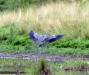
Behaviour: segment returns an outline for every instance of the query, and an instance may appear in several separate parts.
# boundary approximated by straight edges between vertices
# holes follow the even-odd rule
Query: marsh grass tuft
[[[51,75],[51,72],[49,67],[48,64],[45,59],[40,59],[38,63],[37,71],[37,75]]]

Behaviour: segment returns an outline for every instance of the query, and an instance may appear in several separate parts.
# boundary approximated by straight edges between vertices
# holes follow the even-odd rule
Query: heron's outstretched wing
[[[34,41],[37,41],[38,39],[37,33],[36,33],[32,31],[29,33],[30,38]]]
[[[62,35],[56,35],[49,37],[47,36],[49,35],[39,35],[36,33],[32,31],[29,33],[30,38],[34,41],[40,43],[38,44],[43,44],[47,42],[50,43],[60,39],[64,36]]]
[[[62,35],[55,35],[51,37],[48,39],[48,42],[51,43],[62,38],[64,36]]]

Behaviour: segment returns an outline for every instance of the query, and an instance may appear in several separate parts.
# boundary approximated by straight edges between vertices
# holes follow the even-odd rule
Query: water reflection
[[[60,71],[61,72],[57,72],[52,75],[89,75],[89,72],[77,72],[79,71],[75,72],[70,72],[72,71],[68,72]],[[15,74],[2,74],[5,75],[17,75]],[[23,75],[30,75],[28,74],[20,74]],[[1,73],[0,75],[2,75]]]
[[[77,72],[79,71],[75,72],[70,72],[72,71],[68,72],[60,71],[62,72],[57,72],[53,75],[89,75],[89,72]]]

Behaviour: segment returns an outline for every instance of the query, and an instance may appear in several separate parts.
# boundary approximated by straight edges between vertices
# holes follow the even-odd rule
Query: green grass
[[[28,33],[23,30],[21,30],[18,28],[17,28],[13,25],[9,26],[7,26],[0,28],[0,52],[7,53],[15,53],[19,52],[22,53],[26,53],[37,52],[38,50],[37,46],[32,41],[29,37]],[[89,55],[89,40],[87,39],[79,39],[81,40],[71,39],[65,38],[65,36],[64,34],[64,38],[63,38],[60,40],[48,45],[47,49],[45,50],[49,53],[47,54],[60,55],[68,55],[79,56],[83,56],[81,55],[85,56]]]
[[[68,55],[73,56],[88,56],[89,54],[89,49],[85,48],[86,49],[76,48],[77,49],[73,48],[56,48],[52,49],[52,48],[48,50],[48,53],[52,55],[56,55],[67,56],[67,55],[70,56]]]
[[[81,60],[71,60],[67,61],[63,66],[63,69],[67,71],[88,71],[89,69],[89,63],[85,61]]]
[[[32,64],[32,62],[27,60],[27,61],[19,59],[0,59],[0,71],[16,71],[18,69],[22,70],[20,71],[25,71],[26,67],[28,69],[30,69],[30,68]],[[8,70],[8,68],[9,68],[9,69]]]

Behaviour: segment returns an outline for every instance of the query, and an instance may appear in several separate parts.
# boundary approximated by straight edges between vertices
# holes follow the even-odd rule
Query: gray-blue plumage
[[[40,35],[35,32],[31,31],[29,34],[30,38],[34,41],[38,43],[40,45],[44,44],[45,43],[51,43],[62,38],[64,36],[62,35],[52,35],[51,37],[46,34],[44,35]]]

